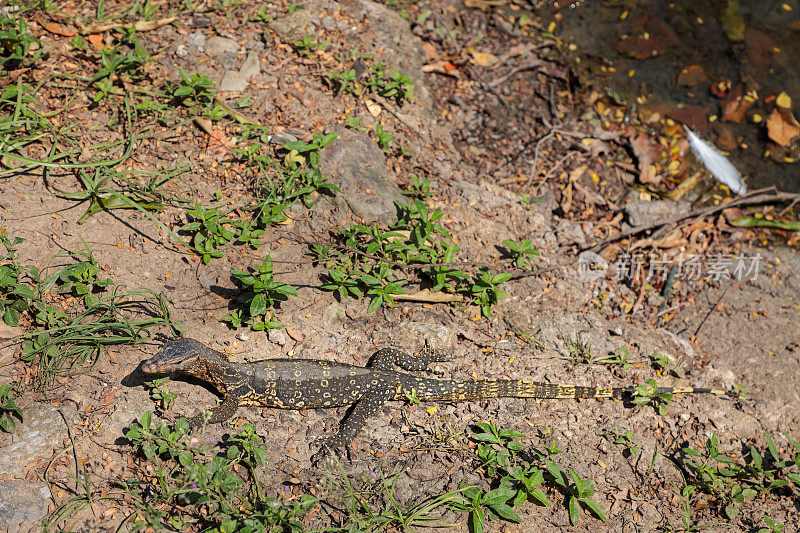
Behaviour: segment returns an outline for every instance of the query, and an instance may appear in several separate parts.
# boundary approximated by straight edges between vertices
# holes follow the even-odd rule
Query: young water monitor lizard
[[[181,372],[211,383],[225,398],[220,405],[211,409],[210,423],[222,422],[234,416],[239,406],[259,406],[292,409],[323,408],[356,404],[336,435],[321,440],[322,447],[313,460],[317,460],[329,450],[349,444],[371,415],[375,414],[387,400],[404,400],[411,396],[419,400],[450,402],[499,397],[567,399],[592,398],[615,398],[634,393],[635,387],[587,387],[559,385],[520,380],[441,380],[421,377],[396,371],[394,365],[409,371],[425,371],[430,363],[446,361],[444,357],[428,349],[411,356],[394,349],[382,349],[375,354],[367,368],[329,361],[276,359],[245,363],[230,363],[225,355],[193,339],[183,338],[167,342],[157,355],[142,363],[142,371],[147,374],[165,374]],[[722,390],[694,388],[659,388],[658,393],[709,393],[719,395],[733,395]],[[194,428],[203,424],[203,413],[189,419]]]

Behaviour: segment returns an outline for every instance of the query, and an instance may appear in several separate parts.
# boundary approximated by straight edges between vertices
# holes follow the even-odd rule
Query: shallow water
[[[732,2],[707,0],[672,2],[660,0],[626,0],[541,4],[535,12],[546,25],[552,20],[556,23],[554,32],[576,43],[582,63],[597,77],[632,104],[639,102],[662,109],[696,105],[695,112],[708,112],[693,124],[707,140],[716,141],[724,130],[733,141],[730,157],[746,178],[750,190],[771,185],[787,191],[800,191],[800,144],[798,140],[783,149],[769,142],[764,122],[755,123],[752,116],[772,110],[770,100],[783,91],[792,98],[795,118],[800,113],[800,0],[739,1],[738,5]],[[738,123],[722,120],[715,126],[711,122],[721,115],[722,99],[711,93],[711,86],[730,80],[730,87],[754,91],[758,98],[746,117]],[[705,74],[691,88],[678,83],[680,72],[691,65],[698,65]]]

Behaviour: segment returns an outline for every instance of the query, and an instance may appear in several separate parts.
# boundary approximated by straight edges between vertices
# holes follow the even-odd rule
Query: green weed
[[[520,244],[510,240],[503,240],[502,243],[508,249],[507,254],[514,262],[514,267],[530,270],[531,266],[528,261],[532,260],[534,256],[539,256],[540,252],[532,246],[532,242],[531,239],[524,239]]]
[[[0,74],[6,74],[10,71],[32,65],[42,57],[41,42],[35,37],[28,33],[28,26],[23,17],[8,18],[0,15]],[[30,53],[35,49],[35,53]]]
[[[177,394],[169,392],[168,388],[164,385],[170,380],[169,376],[164,377],[145,382],[145,386],[150,392],[150,396],[153,401],[157,403],[159,409],[166,411],[173,400],[177,398]]]
[[[326,77],[331,83],[337,95],[343,92],[359,97],[363,94],[373,93],[383,97],[393,99],[399,104],[412,98],[414,85],[411,76],[400,74],[396,69],[385,69],[382,62],[371,63],[371,56],[355,54],[358,60],[368,65],[362,77],[357,76],[355,69],[327,72]]]
[[[439,191],[431,189],[431,181],[423,177],[418,177],[415,175],[410,175],[411,185],[401,194],[414,198],[424,200],[438,193]]]
[[[0,241],[5,251],[0,250],[0,291],[0,312],[5,323],[9,326],[17,326],[21,315],[31,308],[33,301],[37,299],[38,295],[26,282],[35,284],[39,283],[39,273],[37,268],[33,266],[22,266],[16,259],[16,246],[24,241],[21,237],[9,237],[5,228],[0,225]]]
[[[184,418],[171,427],[161,421],[153,421],[151,413],[145,413],[140,420],[132,424],[125,434],[126,438],[145,458],[142,475],[119,482],[120,488],[129,495],[130,503],[135,509],[132,526],[137,532],[146,528],[183,530],[187,528],[210,529],[222,532],[247,531],[279,531],[300,532],[304,530],[302,521],[309,509],[317,500],[306,494],[295,500],[281,500],[266,496],[255,471],[264,464],[266,457],[263,441],[251,424],[244,424],[240,431],[223,442],[190,440],[185,439],[190,427]]]
[[[488,491],[473,487],[462,486],[462,496],[454,502],[453,507],[470,513],[470,520],[473,532],[480,533],[484,531],[486,521],[492,517],[519,523],[521,518],[514,509],[528,501],[548,507],[550,502],[542,489],[546,486],[558,489],[568,497],[568,510],[570,521],[574,526],[578,523],[581,508],[586,508],[603,521],[605,516],[591,497],[595,493],[592,481],[582,479],[570,468],[568,477],[550,457],[560,452],[552,441],[550,445],[542,448],[536,447],[527,448],[515,439],[527,437],[518,431],[501,429],[492,424],[477,423],[478,432],[471,438],[479,443],[474,451],[494,488]]]
[[[22,411],[15,403],[18,391],[18,383],[4,384],[0,386],[0,430],[7,433],[14,433],[16,429],[16,420],[23,421],[23,415]]]
[[[647,379],[644,385],[636,386],[634,396],[631,402],[637,405],[652,405],[661,416],[666,416],[668,404],[674,399],[672,393],[661,392],[653,379]]]
[[[313,41],[311,35],[304,35],[303,39],[292,41],[291,45],[295,52],[297,54],[302,57],[314,57],[318,51],[323,51],[328,45],[330,41],[319,42]]]
[[[293,286],[273,280],[273,265],[271,256],[267,255],[260,265],[252,272],[232,270],[231,275],[242,286],[242,294],[235,300],[242,307],[225,316],[222,320],[229,323],[235,328],[245,325],[256,331],[282,328],[280,324],[274,321],[274,314],[272,310],[281,302],[298,295]]]
[[[479,306],[484,316],[490,316],[492,307],[505,295],[498,286],[510,278],[510,273],[491,274],[487,269],[480,269],[474,276],[445,265],[453,262],[458,249],[447,230],[437,222],[444,215],[439,209],[430,213],[424,203],[416,199],[398,207],[400,214],[398,221],[385,232],[376,225],[372,227],[355,224],[339,231],[340,248],[313,244],[312,252],[327,270],[321,289],[335,291],[341,299],[370,297],[368,311],[373,313],[381,304],[394,305],[393,295],[404,294],[406,285],[415,280],[403,272],[403,266],[412,266],[430,285],[430,290],[462,294],[472,303]]]
[[[793,453],[788,459],[782,459],[771,437],[766,435],[767,453],[763,454],[756,446],[750,445],[748,452],[741,461],[720,453],[718,437],[715,432],[706,442],[704,448],[700,450],[686,446],[680,449],[676,455],[677,462],[688,474],[690,483],[706,493],[720,495],[725,515],[730,519],[735,518],[739,512],[738,506],[750,499],[769,493],[775,494],[788,493],[797,498],[800,494],[800,443],[786,436]]]

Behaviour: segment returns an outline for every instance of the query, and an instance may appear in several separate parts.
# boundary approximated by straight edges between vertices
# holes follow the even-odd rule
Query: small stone
[[[240,332],[235,335],[236,339],[245,342],[249,340],[250,339],[249,335],[244,332]]]
[[[12,480],[0,483],[0,528],[4,531],[33,531],[47,514],[50,501],[50,491],[44,483],[38,482],[29,482],[21,480]]]
[[[297,142],[298,138],[286,132],[277,132],[270,136],[270,143],[281,146],[287,143],[292,142]]]
[[[200,53],[204,51],[207,38],[203,33],[196,32],[188,34],[186,42],[187,45],[197,48]]]
[[[688,202],[676,202],[665,200],[659,200],[655,201],[635,201],[625,205],[625,210],[630,224],[635,227],[648,225],[664,219],[686,214],[689,212],[690,206]]]
[[[270,342],[283,346],[287,345],[287,337],[285,332],[281,329],[271,329],[267,331],[267,336]]]

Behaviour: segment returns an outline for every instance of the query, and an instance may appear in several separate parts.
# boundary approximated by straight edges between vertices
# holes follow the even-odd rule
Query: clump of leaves
[[[502,243],[507,249],[507,256],[511,258],[514,262],[514,267],[530,270],[531,266],[528,261],[533,259],[534,256],[539,256],[540,252],[532,246],[532,242],[531,239],[524,239],[520,244],[510,240],[503,240]]]
[[[198,439],[187,439],[189,424],[184,418],[171,426],[160,420],[154,421],[149,411],[130,426],[124,435],[152,468],[145,471],[152,473],[118,482],[127,495],[126,501],[136,509],[133,529],[215,530],[223,532],[246,531],[303,531],[302,520],[317,500],[312,496],[304,495],[294,500],[281,500],[267,496],[255,473],[257,468],[265,464],[267,453],[263,440],[256,432],[253,424],[244,424],[239,432],[221,442]],[[154,484],[150,483],[150,475],[155,475]]]
[[[568,511],[572,525],[578,524],[581,507],[588,509],[600,519],[605,521],[605,516],[591,497],[595,490],[591,480],[583,480],[570,468],[568,477],[550,457],[560,452],[552,442],[548,447],[526,447],[516,439],[527,437],[523,434],[513,430],[501,429],[491,423],[477,423],[478,432],[471,438],[478,442],[474,452],[480,461],[480,468],[490,479],[494,488],[488,491],[462,485],[462,497],[454,502],[453,507],[470,513],[474,532],[482,532],[488,519],[501,519],[518,523],[523,520],[514,509],[528,501],[547,507],[551,504],[541,488],[547,484],[558,489],[568,495]]]
[[[637,405],[643,405],[652,404],[657,411],[662,416],[666,416],[668,404],[673,400],[673,394],[664,392],[660,392],[658,387],[653,379],[647,379],[644,385],[636,386],[635,393],[632,402]]]
[[[689,482],[704,492],[721,496],[724,503],[724,513],[730,520],[739,514],[738,506],[750,499],[769,493],[776,495],[789,493],[794,499],[800,496],[800,442],[784,435],[791,446],[789,459],[782,458],[772,438],[767,434],[765,438],[768,447],[765,454],[754,445],[750,445],[749,449],[741,461],[719,452],[719,440],[715,432],[706,442],[704,448],[698,449],[687,446],[680,449],[676,455],[677,461],[689,475]]]
[[[23,417],[22,410],[14,403],[17,395],[17,383],[0,385],[0,430],[9,433],[13,433],[16,428],[16,420],[23,421]]]
[[[4,16],[0,16],[0,73],[2,73],[32,65],[42,57],[42,51],[41,42],[28,32],[28,25],[22,16],[11,18]],[[35,49],[36,53],[30,53]]]
[[[498,286],[511,277],[505,273],[493,274],[484,268],[473,275],[446,265],[454,262],[458,247],[446,229],[437,222],[444,216],[441,210],[430,212],[422,201],[416,199],[406,204],[398,204],[399,220],[386,231],[375,225],[371,227],[355,224],[338,232],[342,248],[314,244],[312,251],[327,270],[321,289],[335,291],[341,299],[370,297],[368,312],[373,312],[381,305],[394,306],[393,295],[404,294],[406,285],[415,280],[402,269],[406,265],[418,267],[412,271],[419,274],[430,287],[430,291],[461,294],[467,301],[479,306],[484,316],[490,316],[492,307],[505,295]]]
[[[4,250],[0,250],[0,314],[7,325],[12,327],[18,325],[21,314],[27,311],[32,307],[33,301],[38,298],[37,292],[24,282],[28,281],[38,285],[39,280],[39,273],[37,268],[33,266],[22,266],[16,259],[16,246],[25,241],[19,237],[10,237],[5,229],[0,226],[0,243]]]
[[[259,266],[252,272],[236,270],[231,270],[231,276],[242,286],[242,292],[235,302],[242,307],[226,315],[222,320],[231,324],[232,327],[236,328],[246,325],[257,331],[268,329],[278,329],[282,327],[279,323],[275,321],[273,309],[281,302],[298,295],[296,289],[290,285],[273,280],[273,262],[268,254]]]
[[[365,93],[373,93],[383,97],[394,99],[399,105],[412,98],[414,83],[410,76],[402,74],[395,69],[386,69],[382,62],[372,63],[372,57],[368,55],[359,56],[354,53],[357,62],[360,66],[358,74],[356,68],[352,68],[340,71],[327,72],[326,76],[331,82],[336,93],[346,92],[358,97]]]

